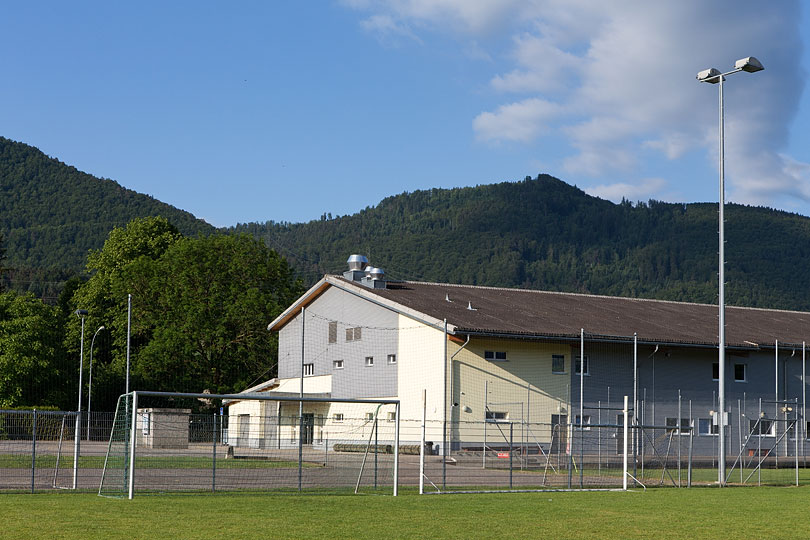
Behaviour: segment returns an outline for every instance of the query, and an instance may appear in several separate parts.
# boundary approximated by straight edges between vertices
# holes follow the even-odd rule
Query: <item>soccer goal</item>
[[[137,391],[120,396],[118,403],[99,488],[99,495],[132,498],[135,493],[164,492],[264,491],[377,493],[397,495],[400,448],[399,435],[399,401],[382,399],[335,399],[327,397],[296,397],[288,393],[206,394]]]

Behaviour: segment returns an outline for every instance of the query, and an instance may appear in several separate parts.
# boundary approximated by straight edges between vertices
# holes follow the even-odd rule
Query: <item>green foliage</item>
[[[63,359],[64,355],[61,345],[62,322],[57,309],[46,305],[32,295],[7,292],[0,295],[0,409],[33,404],[51,405],[59,401],[59,383],[64,373]]]
[[[214,228],[190,214],[147,196],[124,188],[112,180],[96,178],[47,156],[36,148],[0,137],[0,235],[4,235],[9,267],[15,269],[7,277],[13,289],[27,290],[54,300],[59,293],[59,287],[69,276],[82,270],[88,250],[100,248],[109,231],[137,217],[160,215],[170,219],[185,235],[210,234]],[[41,275],[46,270],[51,275]]]
[[[85,323],[85,340],[102,324],[107,330],[100,335],[94,371],[94,401],[100,409],[111,409],[125,386],[127,321],[127,297],[132,294],[131,360],[131,387],[151,390],[233,392],[242,390],[257,378],[272,377],[277,353],[277,337],[266,330],[266,325],[304,290],[285,261],[262,243],[246,235],[218,235],[196,238],[183,238],[164,218],[136,219],[125,227],[113,230],[101,250],[89,255],[88,268],[95,274],[76,289],[67,313],[79,308],[89,310]],[[80,341],[80,320],[70,315],[65,345],[76,356]]]
[[[549,175],[540,175],[535,179],[466,188],[419,191],[386,198],[378,205],[350,216],[316,220],[303,224],[275,223],[237,225],[234,230],[253,234],[284,255],[310,284],[326,273],[342,273],[349,253],[368,254],[372,264],[384,267],[390,278],[578,292],[712,303],[717,301],[717,204],[672,204],[656,201],[615,204],[592,196]],[[810,309],[810,218],[763,208],[728,205],[726,211],[727,302],[731,304],[792,309]]]

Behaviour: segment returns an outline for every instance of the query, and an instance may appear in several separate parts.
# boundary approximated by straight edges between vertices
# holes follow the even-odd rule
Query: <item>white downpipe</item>
[[[426,430],[426,390],[423,388],[422,397],[423,406],[422,409],[421,442],[420,449],[419,474],[419,493],[420,495],[424,494],[424,478],[425,456]]]

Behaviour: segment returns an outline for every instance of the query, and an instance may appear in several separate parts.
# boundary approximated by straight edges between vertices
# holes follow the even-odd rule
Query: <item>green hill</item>
[[[159,215],[168,218],[183,234],[190,235],[214,231],[213,227],[190,214],[150,197],[125,188],[112,180],[97,178],[49,157],[34,147],[0,137],[0,232],[4,238],[7,259],[4,265],[10,269],[5,277],[7,285],[17,289],[29,290],[46,297],[52,297],[66,278],[83,270],[88,250],[100,248],[112,227],[124,225],[135,217]]]
[[[541,175],[535,179],[466,188],[420,191],[392,196],[356,214],[301,224],[278,223],[240,224],[232,229],[256,234],[281,253],[312,282],[321,274],[344,271],[346,258],[352,253],[366,254],[372,264],[383,267],[391,278],[413,279],[496,286],[516,287],[717,303],[717,204],[613,203],[592,196],[551,176]],[[728,205],[726,211],[727,300],[729,304],[794,309],[810,309],[810,218],[764,208]]]

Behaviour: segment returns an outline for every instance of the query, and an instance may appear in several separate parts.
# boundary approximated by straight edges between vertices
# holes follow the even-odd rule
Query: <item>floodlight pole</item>
[[[725,404],[725,356],[726,349],[725,326],[725,281],[724,270],[725,262],[724,247],[725,243],[724,234],[724,208],[725,200],[724,177],[724,107],[723,84],[726,76],[742,71],[755,72],[763,69],[762,65],[755,57],[749,57],[737,61],[733,70],[723,73],[713,68],[699,72],[697,78],[699,82],[706,82],[719,85],[719,266],[718,270],[719,292],[718,380],[718,436],[719,440],[718,449],[718,484],[722,487],[725,483],[725,428],[724,424]]]

